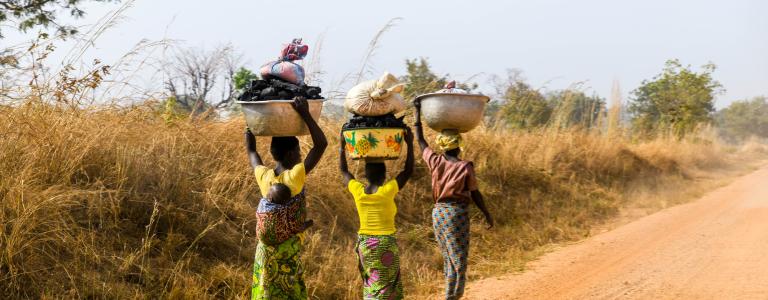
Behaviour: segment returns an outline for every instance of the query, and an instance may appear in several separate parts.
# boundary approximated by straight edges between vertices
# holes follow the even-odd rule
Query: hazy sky
[[[586,81],[589,88],[604,97],[609,97],[613,79],[618,79],[625,96],[643,80],[658,74],[666,59],[677,58],[696,67],[711,61],[719,67],[714,75],[728,91],[718,98],[717,106],[722,107],[732,100],[768,94],[768,1],[750,0],[706,1],[615,1],[530,0],[526,1],[263,1],[225,0],[215,1],[137,0],[118,27],[106,32],[89,55],[109,61],[125,53],[139,40],[169,38],[181,40],[187,45],[211,48],[222,43],[231,43],[245,54],[252,69],[276,57],[282,44],[301,36],[311,47],[324,36],[320,60],[326,88],[338,82],[347,74],[357,72],[371,37],[389,20],[396,17],[404,18],[384,36],[372,62],[377,73],[387,70],[400,76],[404,71],[404,59],[426,56],[437,73],[448,73],[460,81],[479,73],[504,75],[508,68],[520,69],[532,85],[552,89],[564,88],[575,82]],[[91,24],[118,5],[112,4],[87,5],[88,16],[77,24]],[[10,44],[28,39],[3,29],[9,38],[1,42]],[[474,78],[486,90],[491,90],[485,76]]]

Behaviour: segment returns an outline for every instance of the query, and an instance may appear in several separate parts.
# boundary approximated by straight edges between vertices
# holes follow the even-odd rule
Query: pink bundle
[[[302,67],[292,61],[304,59],[308,52],[308,45],[302,45],[302,39],[294,39],[291,43],[287,45],[282,49],[280,58],[278,60],[267,63],[260,68],[260,73],[263,79],[268,79],[273,77],[295,84],[300,85],[304,84],[305,73],[303,67]]]

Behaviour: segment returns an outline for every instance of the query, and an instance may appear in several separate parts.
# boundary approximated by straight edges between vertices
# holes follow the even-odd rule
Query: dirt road
[[[529,270],[523,273],[482,280],[469,285],[466,293],[467,299],[768,299],[768,167],[740,178],[728,186],[713,191],[697,201],[667,209],[604,233],[592,237],[578,244],[567,246],[546,255],[529,266]]]

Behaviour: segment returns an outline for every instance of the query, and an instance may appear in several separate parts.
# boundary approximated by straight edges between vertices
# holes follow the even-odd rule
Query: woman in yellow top
[[[369,182],[367,186],[354,178],[348,170],[346,158],[344,137],[340,137],[340,170],[351,194],[353,195],[360,221],[360,226],[356,248],[359,260],[359,268],[363,281],[363,299],[403,299],[404,297],[400,273],[399,252],[395,236],[395,219],[397,208],[394,199],[399,190],[403,188],[413,173],[414,160],[413,147],[413,137],[410,129],[406,129],[405,138],[407,146],[407,154],[404,170],[398,174],[395,179],[385,182],[386,176],[386,165],[382,162],[365,162],[365,176]]]
[[[307,102],[304,98],[298,97],[294,100],[293,107],[307,124],[313,142],[313,146],[302,163],[299,144],[297,137],[273,137],[270,146],[270,152],[276,163],[275,170],[266,167],[256,149],[256,140],[250,130],[246,130],[245,136],[247,152],[256,177],[262,197],[257,211],[261,214],[269,214],[275,206],[269,204],[266,198],[270,188],[274,184],[282,184],[288,187],[292,198],[286,205],[293,205],[291,211],[295,212],[296,223],[304,224],[306,217],[304,190],[305,177],[319,162],[327,145],[327,141],[324,134],[318,125],[310,115]],[[303,277],[303,270],[299,257],[302,245],[301,240],[302,234],[296,234],[294,229],[283,226],[271,226],[272,230],[279,231],[269,234],[278,236],[286,234],[282,231],[292,231],[293,236],[277,245],[268,245],[259,239],[256,251],[253,273],[252,299],[307,299],[307,292]]]

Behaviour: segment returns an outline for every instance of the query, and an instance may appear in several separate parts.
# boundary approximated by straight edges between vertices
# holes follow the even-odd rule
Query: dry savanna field
[[[243,139],[244,121],[239,117],[223,120],[167,119],[151,104],[129,107],[72,107],[30,99],[0,108],[0,225],[0,294],[15,298],[249,298],[251,266],[256,243],[254,234],[257,187],[245,154]],[[758,143],[735,147],[723,144],[705,130],[683,139],[664,137],[648,140],[632,140],[620,130],[546,129],[512,130],[481,128],[468,134],[465,158],[475,162],[481,187],[498,225],[485,231],[480,213],[474,209],[469,280],[523,269],[524,263],[540,255],[547,245],[582,239],[595,227],[617,217],[623,207],[640,207],[648,212],[679,203],[712,188],[722,170],[735,170],[768,154]],[[330,142],[322,162],[310,175],[307,185],[310,218],[316,220],[305,241],[306,279],[312,299],[359,298],[361,284],[353,250],[357,221],[354,204],[337,171],[337,133],[342,121],[323,118],[320,122]],[[441,293],[442,259],[431,232],[431,195],[426,167],[419,161],[414,178],[398,196],[398,239],[401,247],[406,294],[415,297]],[[260,152],[267,157],[269,138],[258,138]],[[305,153],[310,141],[304,136],[301,147]],[[393,173],[402,162],[391,162],[389,170]],[[362,172],[361,165],[353,163],[350,167]]]
[[[113,26],[134,1],[129,1],[82,35],[61,62],[45,62],[57,47],[45,34],[36,40],[0,53],[0,236],[0,298],[175,299],[250,299],[256,223],[255,209],[260,195],[244,147],[245,120],[232,105],[238,79],[242,85],[258,76],[237,63],[237,53],[228,45],[209,51],[175,45],[169,40],[139,42],[133,49],[112,63],[84,62],[85,53],[106,30]],[[512,71],[502,81],[486,110],[486,124],[466,134],[464,158],[474,162],[480,187],[497,225],[488,231],[479,210],[473,209],[469,281],[520,271],[555,245],[581,240],[619,222],[691,200],[768,159],[768,148],[756,140],[733,144],[750,135],[768,136],[768,121],[755,107],[768,111],[766,98],[740,102],[716,114],[713,104],[721,86],[712,76],[714,64],[700,72],[671,59],[662,72],[633,91],[629,118],[616,83],[610,106],[598,94],[588,95],[578,82],[560,91],[533,87]],[[358,221],[355,206],[337,170],[339,130],[346,119],[336,101],[328,101],[320,123],[330,143],[320,164],[309,175],[306,187],[309,217],[315,221],[304,241],[305,276],[311,299],[360,299],[362,284],[354,251]],[[397,235],[407,298],[420,299],[441,294],[443,283],[442,258],[432,233],[430,179],[425,164],[418,158],[414,177],[398,195]],[[433,73],[426,58],[406,60],[405,99],[437,90],[449,82],[449,76]],[[382,35],[396,23],[394,18],[372,38],[357,76],[358,81],[369,75],[369,63]],[[211,70],[228,93],[218,104],[211,100],[219,90],[207,86]],[[308,80],[317,82],[323,73],[318,60],[306,62]],[[135,82],[162,78],[162,90],[139,90]],[[258,149],[269,165],[269,138],[257,138]],[[343,99],[340,87],[332,87],[323,93],[328,99]],[[400,170],[402,160],[388,162],[390,177]],[[304,154],[312,143],[307,135],[301,138]],[[351,163],[352,170],[361,176],[362,163]],[[658,109],[655,102],[686,109]],[[468,78],[463,87],[472,90],[479,87]],[[319,57],[322,39],[312,44]],[[657,111],[685,113],[659,117]],[[142,74],[153,67],[161,76]],[[411,111],[406,111],[406,122],[413,123]],[[720,138],[739,137],[726,143]],[[436,133],[427,131],[429,141]]]

